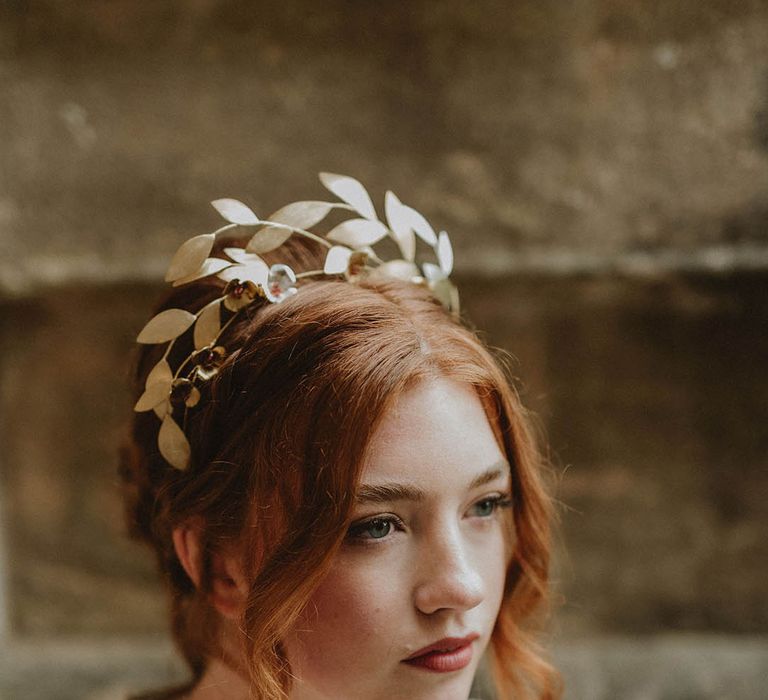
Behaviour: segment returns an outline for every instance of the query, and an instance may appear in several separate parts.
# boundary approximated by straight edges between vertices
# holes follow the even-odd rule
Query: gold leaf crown
[[[258,299],[279,303],[297,292],[298,279],[317,277],[343,278],[350,282],[365,278],[397,278],[428,287],[445,308],[458,317],[459,311],[458,291],[449,278],[453,267],[453,252],[447,232],[437,233],[418,211],[400,201],[393,192],[387,190],[384,203],[386,223],[379,219],[370,196],[362,184],[352,177],[320,172],[320,181],[341,202],[301,201],[287,204],[262,221],[246,204],[234,199],[219,199],[211,203],[228,223],[212,233],[195,236],[182,244],[173,257],[165,277],[175,287],[213,276],[225,282],[221,296],[208,303],[196,313],[177,308],[163,310],[148,322],[137,337],[137,342],[145,344],[169,343],[164,354],[147,376],[144,391],[134,407],[135,412],[154,411],[162,422],[158,434],[158,447],[163,458],[176,469],[185,470],[190,464],[190,446],[182,427],[186,425],[187,410],[197,405],[201,397],[200,387],[215,375],[229,352],[217,341],[242,310]],[[267,265],[259,255],[279,248],[293,235],[305,236],[328,249],[323,269],[297,272],[284,264]],[[217,235],[238,228],[257,228],[245,248],[223,248],[229,260],[210,256]],[[191,329],[194,349],[173,372],[167,359],[176,340]],[[352,212],[354,216],[336,225],[323,236],[309,230],[321,222],[334,209]],[[372,247],[387,237],[395,241],[401,257],[388,261],[381,260]],[[415,261],[417,237],[433,248],[438,263],[423,262],[420,267]],[[175,406],[184,412],[182,426],[172,417]]]

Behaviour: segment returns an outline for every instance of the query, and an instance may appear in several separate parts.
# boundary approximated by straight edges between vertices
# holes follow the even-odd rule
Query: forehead
[[[361,480],[366,485],[395,481],[417,485],[432,490],[438,485],[462,487],[467,485],[479,474],[505,460],[505,456],[497,443],[479,397],[471,386],[452,380],[441,378],[422,382],[403,394],[384,416],[369,445]]]

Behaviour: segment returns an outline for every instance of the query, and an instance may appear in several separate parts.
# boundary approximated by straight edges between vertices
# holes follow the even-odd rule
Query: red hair
[[[255,555],[246,562],[251,588],[243,623],[253,696],[262,700],[286,699],[290,688],[290,669],[281,642],[327,570],[348,529],[366,447],[388,408],[410,387],[429,378],[446,377],[471,385],[479,396],[498,441],[511,465],[513,504],[509,536],[511,553],[502,605],[491,640],[492,671],[499,698],[557,698],[559,677],[537,649],[536,633],[548,596],[551,502],[542,480],[543,468],[522,406],[504,368],[472,331],[454,320],[424,287],[399,281],[353,283],[325,280],[304,283],[297,294],[278,304],[257,303],[248,308],[220,341],[231,352],[217,376],[211,380],[198,407],[191,411],[186,430],[192,449],[192,466],[184,472],[171,468],[156,451],[158,421],[152,412],[136,414],[121,456],[128,520],[132,534],[152,545],[172,594],[173,633],[197,680],[204,670],[207,658],[219,652],[211,645],[217,616],[205,599],[210,582],[210,553],[236,542]],[[200,590],[193,585],[176,556],[171,537],[173,529],[194,516],[203,522],[204,563]],[[219,281],[209,280],[176,289],[159,308],[180,307],[195,311],[220,294]],[[292,239],[279,250],[279,259],[300,269],[318,268],[316,250]],[[140,352],[134,378],[137,398],[162,349],[151,345]]]

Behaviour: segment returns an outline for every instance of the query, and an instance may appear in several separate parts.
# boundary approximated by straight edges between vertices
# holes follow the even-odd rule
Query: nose
[[[470,549],[458,530],[443,530],[441,536],[425,541],[417,568],[418,576],[414,594],[414,602],[417,609],[426,614],[432,614],[442,609],[461,611],[472,609],[482,602],[484,595],[483,580],[478,566],[479,562],[473,562]]]

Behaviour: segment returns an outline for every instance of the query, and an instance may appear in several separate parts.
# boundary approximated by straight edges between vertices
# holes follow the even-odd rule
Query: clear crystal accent
[[[268,277],[265,293],[268,299],[272,302],[280,302],[297,292],[295,285],[296,281],[296,276],[294,272],[288,265],[282,264],[276,264],[271,266]]]

